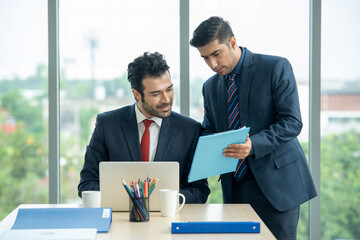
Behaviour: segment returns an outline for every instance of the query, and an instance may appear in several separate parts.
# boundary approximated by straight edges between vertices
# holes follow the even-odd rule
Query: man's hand
[[[245,159],[250,153],[252,146],[251,140],[250,139],[248,134],[246,141],[242,144],[231,144],[226,148],[223,151],[223,155],[227,157],[230,157],[238,159]]]

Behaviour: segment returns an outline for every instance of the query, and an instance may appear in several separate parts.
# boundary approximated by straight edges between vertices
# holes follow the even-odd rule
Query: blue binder
[[[242,222],[225,222],[223,221],[217,222],[173,222],[171,227],[171,231],[173,234],[184,233],[260,233],[260,222],[251,222],[253,221],[246,222],[240,221]]]
[[[15,222],[12,229],[61,229],[72,228],[96,228],[98,233],[104,233],[108,232],[111,224],[112,218],[112,208],[20,208],[17,215]]]

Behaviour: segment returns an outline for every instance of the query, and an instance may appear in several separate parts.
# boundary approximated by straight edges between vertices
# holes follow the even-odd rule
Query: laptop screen
[[[159,189],[175,189],[179,191],[179,162],[137,162],[109,161],[100,162],[100,180],[101,202],[101,207],[111,207],[113,211],[129,211],[129,197],[122,183],[123,178],[129,187],[132,180],[135,182],[139,180],[144,181],[147,177],[151,179],[159,179],[149,199],[150,211],[160,211]]]

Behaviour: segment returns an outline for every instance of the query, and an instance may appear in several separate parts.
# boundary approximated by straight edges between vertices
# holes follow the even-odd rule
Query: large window
[[[105,1],[71,0],[60,0],[60,66],[61,72],[60,93],[60,128],[61,156],[60,160],[61,168],[61,198],[63,203],[80,201],[77,195],[77,186],[79,182],[79,173],[83,164],[85,151],[95,125],[95,118],[98,113],[135,103],[127,77],[127,64],[146,51],[158,51],[164,55],[169,65],[172,78],[175,88],[174,110],[179,112],[179,87],[179,2],[163,0],[159,1],[127,1],[109,0]]]
[[[239,46],[243,46],[255,53],[260,53],[274,55],[278,55],[286,58],[291,62],[297,82],[298,86],[302,117],[304,127],[299,137],[299,139],[305,151],[307,151],[308,137],[308,102],[309,86],[308,82],[309,70],[309,2],[300,0],[292,1],[283,0],[271,1],[246,1],[226,0],[220,1],[216,0],[208,1],[190,1],[190,38],[194,30],[202,21],[212,16],[220,16],[229,21],[233,30]],[[200,56],[199,52],[194,48],[190,48],[190,82],[191,86],[190,91],[190,116],[201,122],[203,118],[203,110],[201,89],[204,81],[214,74]],[[208,201],[210,203],[222,203],[221,187],[217,176],[209,178],[209,184],[212,192]],[[307,239],[308,231],[308,207],[305,203],[301,208],[301,213],[300,222],[298,230],[298,239]]]
[[[359,64],[360,60],[360,2],[355,0],[342,1],[338,0],[322,1],[322,29],[321,104],[321,228],[322,239],[360,239],[360,170],[359,166],[360,158],[360,72]]]
[[[48,116],[47,108],[48,104],[47,83],[48,79],[47,72],[47,4],[46,0],[36,0],[32,1],[22,0],[1,0],[0,5],[0,167],[0,220],[7,215],[21,203],[48,203],[48,143],[47,139],[48,133]]]
[[[77,189],[79,174],[84,158],[84,153],[94,127],[95,117],[98,113],[134,103],[126,74],[127,64],[145,51],[158,51],[164,54],[169,64],[175,91],[174,111],[179,111],[179,5],[180,1],[159,0],[155,1],[79,0],[60,0],[60,99],[61,199],[63,203],[78,202]],[[48,61],[47,0],[0,0],[0,205],[0,220],[21,203],[48,203],[48,122]],[[360,156],[360,69],[357,65],[360,61],[360,2],[356,0],[322,0],[321,131],[321,239],[360,239],[359,224],[360,174],[358,164]],[[218,15],[230,21],[239,45],[243,46],[254,52],[282,56],[288,58],[292,64],[297,81],[304,127],[299,139],[306,153],[308,148],[309,123],[308,118],[309,70],[309,2],[298,0],[246,1],[228,0],[196,0],[190,1],[190,17],[190,36],[199,23],[211,16]],[[197,50],[190,46],[190,116],[201,122],[203,117],[201,86],[213,73],[202,60]],[[307,203],[302,206],[297,239],[308,239]],[[222,202],[220,185],[216,177],[208,179],[212,191],[208,203]]]

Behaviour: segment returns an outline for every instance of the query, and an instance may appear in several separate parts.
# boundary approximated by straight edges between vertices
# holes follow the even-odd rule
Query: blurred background
[[[60,92],[60,163],[61,203],[79,203],[81,199],[77,195],[77,186],[86,148],[94,128],[95,118],[98,113],[135,103],[127,78],[127,64],[146,51],[158,51],[164,55],[169,65],[175,89],[175,98],[173,110],[179,112],[180,56],[179,1],[155,0],[122,1],[118,0],[60,0],[59,12]],[[48,45],[47,0],[0,0],[0,221],[21,203],[47,203],[49,191],[48,150]],[[321,239],[360,239],[360,106],[360,0],[328,0],[322,2],[321,81]],[[190,34],[204,20],[213,15],[221,16],[230,22],[239,45],[246,47],[252,52],[283,56],[291,61],[297,81],[304,127],[299,138],[306,154],[308,153],[309,121],[309,34],[309,2],[300,0],[190,0]],[[190,47],[190,86],[189,90],[190,116],[201,122],[203,117],[203,107],[201,91],[202,85],[213,73],[204,62],[196,49]],[[308,239],[308,203],[301,206],[301,214],[297,239]],[[222,203],[221,188],[216,176],[209,179],[211,194],[207,203]]]

